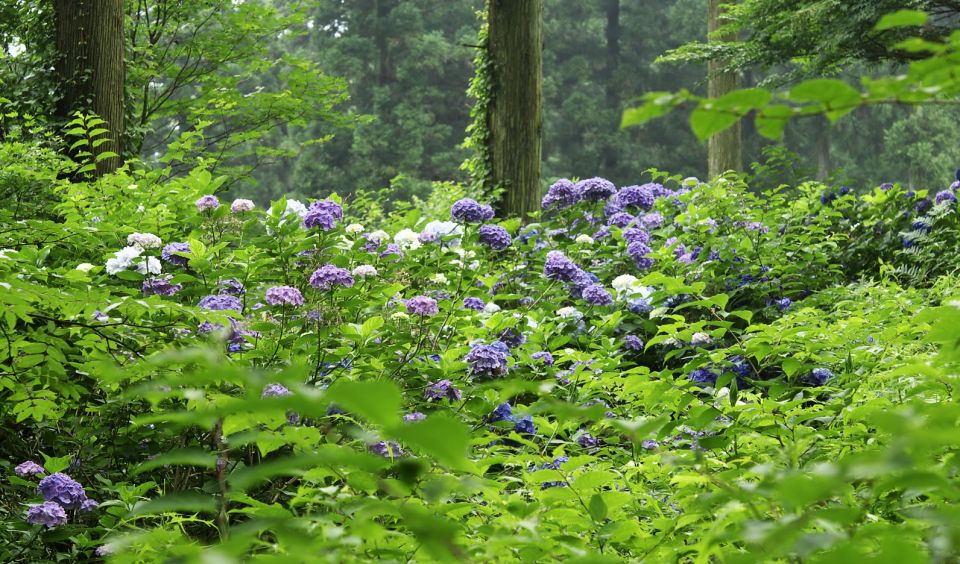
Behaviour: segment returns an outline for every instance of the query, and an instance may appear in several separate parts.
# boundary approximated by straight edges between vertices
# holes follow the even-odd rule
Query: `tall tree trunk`
[[[488,46],[492,69],[492,90],[488,116],[490,152],[493,177],[496,184],[505,186],[505,193],[498,209],[505,215],[525,217],[527,213],[539,210],[542,139],[542,61],[544,0],[488,0]]]
[[[729,170],[741,171],[742,167],[742,133],[741,124],[739,121],[731,127],[711,137],[708,141],[708,177],[713,178]],[[724,71],[723,69],[729,62],[724,60],[711,60],[708,64],[708,97],[717,98],[741,87],[741,82],[739,73],[735,71]],[[722,26],[722,17],[723,11],[721,4],[730,2],[730,0],[708,0],[708,34],[711,34]],[[736,39],[736,35],[725,35],[720,37],[710,38],[722,41],[732,41]]]
[[[832,168],[831,163],[830,145],[831,125],[826,117],[821,116],[817,125],[818,133],[816,145],[817,165],[817,180],[822,182],[828,179]]]
[[[110,138],[108,142],[87,148],[96,156],[108,150],[122,156],[122,142],[125,132],[125,41],[123,0],[54,0],[55,28],[55,42],[58,53],[56,69],[62,89],[62,95],[57,104],[56,112],[59,119],[70,120],[75,111],[92,112],[107,122],[103,126],[109,133],[94,139]],[[122,163],[121,156],[100,160],[95,171],[100,175],[116,170]]]
[[[606,0],[606,14],[607,18],[606,33],[606,65],[604,74],[605,82],[606,105],[608,110],[613,113],[611,132],[608,136],[609,143],[603,155],[602,167],[606,176],[611,176],[618,163],[617,143],[618,139],[614,132],[618,132],[622,114],[620,95],[621,86],[617,79],[620,57],[620,39],[621,35],[620,16],[620,0]]]

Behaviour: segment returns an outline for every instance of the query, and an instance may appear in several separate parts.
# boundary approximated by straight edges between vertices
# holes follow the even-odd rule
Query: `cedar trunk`
[[[542,139],[542,60],[544,0],[488,0],[488,46],[492,69],[492,91],[488,116],[489,136],[489,151],[494,182],[506,189],[498,208],[503,215],[523,217],[539,209]]]
[[[95,113],[107,123],[101,127],[108,129],[109,142],[88,148],[96,155],[109,150],[122,156],[122,142],[125,132],[125,64],[124,57],[125,41],[123,0],[54,0],[55,26],[55,41],[58,53],[56,68],[62,91],[56,108],[59,119],[69,121],[76,111]],[[97,163],[97,174],[101,175],[114,170],[122,164],[121,157],[103,159]]]
[[[738,120],[733,126],[711,137],[708,141],[708,173],[711,179],[729,170],[740,171],[742,167],[742,133],[741,124]],[[738,71],[724,71],[729,61],[721,60],[711,60],[708,64],[708,97],[717,98],[741,87],[741,79]],[[712,33],[722,26],[723,3],[729,3],[730,0],[708,0],[708,35]],[[711,35],[710,40],[729,41],[737,40],[735,35],[725,35],[717,37]]]

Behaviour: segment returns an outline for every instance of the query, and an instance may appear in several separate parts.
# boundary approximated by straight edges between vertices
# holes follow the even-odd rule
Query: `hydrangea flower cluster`
[[[300,291],[296,288],[289,286],[276,286],[268,289],[265,294],[265,301],[271,305],[288,305],[296,307],[304,305],[304,299]]]
[[[312,287],[325,291],[328,291],[339,285],[348,288],[352,287],[354,283],[354,279],[350,272],[345,269],[337,267],[331,264],[327,264],[318,269],[310,276],[309,283]]]
[[[616,193],[616,188],[613,183],[605,179],[597,177],[582,180],[575,185],[578,196],[580,200],[593,201],[602,201],[607,199]]]
[[[198,304],[200,308],[211,311],[226,311],[230,310],[239,312],[243,310],[243,305],[240,299],[232,295],[226,294],[216,294],[207,296],[201,299]]]
[[[138,247],[142,250],[145,250],[154,248],[158,248],[162,246],[162,240],[156,235],[149,233],[141,233],[135,232],[127,236],[127,245]]]
[[[424,400],[433,400],[448,399],[452,401],[460,401],[462,397],[461,391],[454,388],[452,382],[446,378],[428,385],[424,392]]]
[[[167,245],[162,249],[161,258],[168,263],[179,266],[187,266],[189,262],[189,258],[174,253],[190,253],[191,251],[188,243],[182,242],[175,242]]]
[[[495,250],[503,250],[510,246],[512,242],[512,237],[506,229],[497,225],[485,224],[480,226],[479,231],[479,239],[481,243]]]
[[[541,201],[541,206],[544,210],[555,206],[558,209],[563,209],[571,206],[577,203],[580,199],[580,194],[575,184],[568,179],[564,178],[552,184]]]
[[[326,199],[312,202],[303,217],[302,222],[302,226],[307,229],[318,228],[323,231],[329,231],[335,228],[339,220],[343,218],[343,210],[341,206],[332,200]]]
[[[509,348],[504,344],[499,342],[495,342],[490,344],[478,344],[473,346],[464,359],[468,363],[470,374],[476,377],[483,378],[489,378],[501,376],[507,373],[508,369]]]
[[[243,213],[251,211],[255,209],[255,204],[252,200],[239,198],[233,201],[231,205],[230,210],[232,213],[237,214]]]
[[[463,198],[454,203],[451,208],[451,214],[454,220],[464,223],[479,223],[490,220],[494,217],[494,212],[491,206],[485,204],[481,204],[470,198]]]
[[[212,211],[219,209],[220,203],[217,197],[213,195],[204,195],[195,202],[196,207],[199,212]]]
[[[173,296],[183,289],[182,284],[175,284],[171,282],[173,277],[169,275],[161,277],[150,277],[143,280],[142,287],[142,291],[145,296],[153,295],[168,296]]]
[[[408,314],[414,315],[418,315],[426,317],[436,315],[439,313],[438,303],[435,299],[425,296],[417,296],[406,301],[405,305]]]
[[[57,472],[43,478],[37,488],[37,493],[41,494],[46,502],[52,502],[60,505],[63,509],[88,511],[97,507],[97,502],[88,498],[83,486],[66,474]]]

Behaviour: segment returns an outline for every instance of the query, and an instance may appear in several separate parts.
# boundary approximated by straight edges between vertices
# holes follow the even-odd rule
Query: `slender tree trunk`
[[[101,127],[108,129],[108,133],[93,139],[109,138],[108,142],[87,148],[96,156],[108,150],[122,156],[122,142],[125,132],[125,41],[123,0],[54,0],[55,28],[55,41],[58,53],[56,68],[62,90],[56,109],[57,117],[69,121],[75,111],[95,113],[107,123]],[[114,170],[122,164],[121,156],[102,160],[97,163],[97,174],[101,175]]]
[[[490,153],[494,183],[505,186],[505,193],[498,207],[503,215],[525,217],[527,213],[539,210],[542,139],[542,61],[544,0],[488,0],[488,46],[492,67],[492,92],[488,118],[490,133]]]
[[[740,171],[742,167],[742,133],[741,124],[739,120],[735,125],[715,135],[708,140],[708,177],[713,178],[729,170]],[[722,71],[729,61],[719,60],[711,60],[708,64],[708,97],[717,98],[741,87],[741,81],[739,73],[735,71]],[[730,0],[708,0],[708,35],[723,26],[721,3],[729,3]],[[736,40],[735,36],[726,35],[714,39],[722,41],[729,41]]]
[[[614,132],[619,131],[619,126],[622,115],[620,92],[621,87],[617,79],[620,57],[620,39],[621,35],[620,16],[620,0],[606,0],[606,14],[607,18],[606,33],[606,51],[605,84],[606,104],[607,108],[613,115],[611,132],[608,136],[609,142],[603,156],[602,167],[606,176],[611,176],[618,164],[617,144],[618,139]]]
[[[831,125],[825,116],[818,119],[818,133],[816,145],[817,163],[817,180],[821,181],[825,181],[829,178],[832,167],[831,162],[830,145]]]

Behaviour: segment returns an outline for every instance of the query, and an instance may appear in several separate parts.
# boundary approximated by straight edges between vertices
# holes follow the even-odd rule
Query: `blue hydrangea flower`
[[[952,190],[944,190],[937,193],[935,197],[936,204],[947,202],[950,203],[957,203],[957,197]]]
[[[543,364],[547,366],[552,366],[554,363],[554,358],[550,352],[546,351],[539,351],[532,354],[531,357],[535,360],[542,360]]]
[[[551,251],[547,253],[544,269],[544,273],[547,278],[554,280],[570,282],[582,271],[575,263],[559,251]]]
[[[815,368],[802,380],[807,384],[815,386],[822,386],[835,377],[835,375],[829,370],[825,368]]]
[[[490,220],[494,217],[494,212],[490,205],[481,204],[474,200],[469,198],[464,198],[454,203],[451,208],[451,214],[454,220],[466,223],[479,223]]]
[[[594,448],[599,446],[599,440],[595,438],[595,437],[588,433],[584,433],[576,439],[577,444],[584,448]]]
[[[161,252],[161,258],[171,264],[179,266],[187,266],[189,262],[189,258],[174,254],[175,253],[190,253],[191,251],[188,243],[182,242],[175,242],[164,246]]]
[[[433,400],[448,399],[452,401],[459,401],[462,396],[461,392],[455,388],[450,380],[444,379],[439,381],[429,384],[425,390],[424,395],[424,400]]]
[[[541,202],[541,208],[546,209],[554,206],[558,209],[563,209],[573,205],[580,199],[580,195],[574,184],[570,180],[563,178],[551,185]]]
[[[212,311],[222,311],[231,310],[240,312],[243,308],[241,300],[234,296],[225,294],[208,295],[201,299],[198,305],[200,308]]]
[[[281,305],[302,306],[304,303],[304,299],[300,291],[294,287],[286,286],[277,286],[267,289],[265,296],[265,301],[271,305]]]
[[[183,288],[182,284],[171,284],[172,276],[168,275],[166,276],[145,278],[142,284],[142,291],[145,296],[153,295],[170,296],[177,294]]]
[[[487,421],[493,423],[501,421],[507,421],[514,422],[515,420],[512,414],[512,408],[509,403],[504,402],[496,407],[487,417]]]
[[[634,351],[642,351],[644,347],[644,342],[638,337],[634,335],[627,335],[624,339],[624,348]]]
[[[469,371],[471,375],[479,377],[494,377],[504,375],[508,370],[507,360],[509,355],[509,349],[504,343],[496,342],[489,345],[479,344],[474,346],[466,355],[464,360],[469,364]]]
[[[485,305],[484,301],[479,298],[473,297],[466,297],[463,301],[463,308],[472,310],[477,311],[481,311],[484,309]]]
[[[44,503],[30,506],[27,512],[26,520],[29,524],[36,525],[43,525],[49,528],[67,524],[67,516],[65,510],[60,504],[48,501]]]
[[[58,472],[48,476],[41,480],[37,488],[37,493],[41,494],[46,502],[54,502],[67,509],[78,509],[87,498],[84,488],[76,481],[66,474]]]
[[[616,193],[616,189],[613,183],[603,178],[595,177],[579,181],[575,186],[580,199],[590,201],[600,201],[608,199]]]
[[[326,291],[330,290],[338,285],[350,288],[354,283],[354,279],[348,270],[327,264],[313,272],[309,281],[310,285],[315,288]]]
[[[302,220],[302,227],[308,229],[318,228],[324,231],[329,231],[335,228],[338,220],[343,219],[343,210],[341,206],[332,200],[325,199],[312,202]]]
[[[642,186],[629,186],[621,188],[614,198],[623,206],[631,206],[647,210],[653,207],[655,198],[653,193],[647,184]]]
[[[646,230],[639,227],[630,227],[622,231],[622,237],[628,244],[637,243],[649,244],[651,240],[651,236]]]
[[[637,218],[629,213],[623,212],[619,212],[611,216],[608,220],[608,224],[621,228],[625,228],[635,222]]]
[[[688,379],[694,383],[708,385],[715,385],[718,376],[710,369],[703,367],[691,371],[688,375]]]
[[[368,446],[368,451],[374,454],[387,458],[394,458],[402,456],[403,452],[399,444],[393,441],[378,441]]]
[[[495,250],[503,250],[510,246],[512,242],[512,238],[506,229],[497,225],[484,224],[479,227],[479,239],[481,243]]]
[[[614,302],[612,295],[600,284],[592,284],[585,287],[582,293],[583,298],[588,304],[596,306],[603,306],[612,305]]]
[[[536,426],[532,420],[531,416],[525,416],[516,422],[514,429],[518,434],[525,435],[536,435]]]

